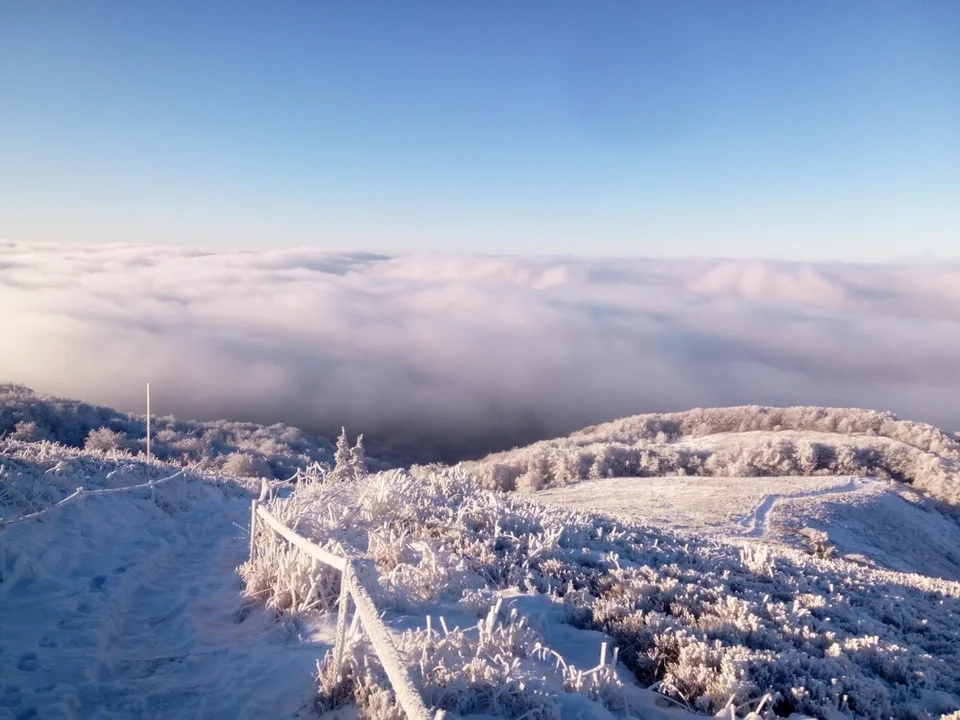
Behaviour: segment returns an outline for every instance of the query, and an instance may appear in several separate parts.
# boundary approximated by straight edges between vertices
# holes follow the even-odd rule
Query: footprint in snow
[[[38,661],[38,657],[37,653],[29,652],[20,656],[17,666],[20,671],[27,672],[33,672],[37,670],[39,664]]]
[[[9,685],[4,688],[4,694],[0,698],[0,706],[5,707],[13,707],[21,704],[20,689],[19,685]]]
[[[43,636],[38,643],[39,646],[43,648],[54,648],[58,647],[58,642],[53,637],[49,636]]]
[[[90,582],[90,592],[97,592],[101,590],[107,579],[106,575],[96,575]]]

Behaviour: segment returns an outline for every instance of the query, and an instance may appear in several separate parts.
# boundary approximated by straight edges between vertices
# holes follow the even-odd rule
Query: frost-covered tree
[[[549,484],[551,479],[550,472],[550,462],[549,457],[545,451],[541,449],[534,452],[530,459],[526,471],[517,479],[517,488],[523,491],[537,491],[542,489]]]
[[[367,474],[365,452],[363,444],[363,434],[359,434],[357,438],[356,442],[351,452],[351,461],[352,473],[354,477],[358,478]]]
[[[347,480],[353,478],[355,473],[354,454],[350,446],[348,437],[345,428],[342,427],[340,436],[338,438],[334,457],[335,465],[331,475],[332,478],[338,480]]]

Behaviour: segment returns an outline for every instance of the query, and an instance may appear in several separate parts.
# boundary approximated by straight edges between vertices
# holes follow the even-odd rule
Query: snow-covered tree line
[[[892,413],[856,408],[834,408],[813,406],[771,407],[753,405],[715,408],[696,408],[685,412],[637,415],[586,428],[571,435],[569,441],[584,443],[617,441],[632,444],[645,440],[672,441],[689,437],[699,437],[721,433],[789,430],[847,435],[856,434],[886,437],[931,453],[960,461],[960,437],[928,424],[902,420]]]

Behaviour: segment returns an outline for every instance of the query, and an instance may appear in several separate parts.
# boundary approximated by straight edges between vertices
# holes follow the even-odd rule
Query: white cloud
[[[960,265],[869,266],[710,260],[571,259],[416,255],[392,257],[311,250],[213,251],[135,246],[34,246],[0,242],[0,379],[22,382],[34,388],[135,410],[141,407],[142,382],[152,380],[159,411],[207,419],[222,417],[288,422],[326,433],[344,423],[352,430],[455,453],[523,442],[627,414],[723,404],[822,404],[870,407],[960,429]]]

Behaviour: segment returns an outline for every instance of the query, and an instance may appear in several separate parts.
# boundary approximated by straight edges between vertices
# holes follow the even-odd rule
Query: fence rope
[[[6,520],[3,525],[9,526],[38,518],[64,506],[86,495],[106,495],[127,492],[138,489],[149,488],[176,478],[186,472],[182,469],[172,475],[137,485],[114,488],[91,490],[80,487],[73,493],[56,504],[42,510],[15,518]]]
[[[5,572],[5,558],[4,535],[7,527],[40,518],[75,501],[79,501],[82,509],[83,498],[88,495],[105,495],[129,492],[137,489],[150,488],[152,493],[153,488],[158,485],[174,479],[184,474],[185,469],[181,469],[172,475],[132,486],[92,490],[88,490],[81,486],[73,493],[57,503],[45,509],[10,519],[4,520],[0,519],[0,582],[4,582]],[[82,531],[82,514],[81,516],[81,533]]]
[[[363,578],[372,578],[377,575],[367,559],[342,557],[329,552],[285,526],[263,506],[253,500],[251,535],[256,529],[254,518],[259,518],[275,532],[293,545],[318,561],[341,572],[341,591],[336,644],[334,648],[334,667],[337,672],[343,658],[346,630],[346,618],[351,598],[355,608],[354,623],[359,619],[394,690],[397,700],[409,720],[443,720],[445,713],[441,710],[432,718],[416,686],[408,666],[402,661],[386,626],[381,619],[372,596]]]

